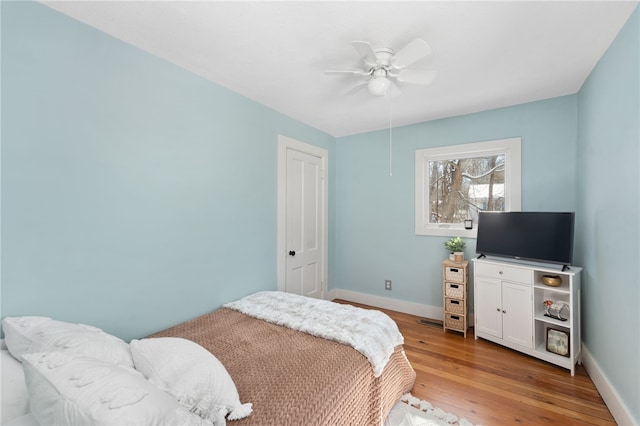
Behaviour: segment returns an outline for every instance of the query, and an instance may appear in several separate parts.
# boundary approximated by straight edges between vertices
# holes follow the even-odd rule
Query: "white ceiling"
[[[433,55],[410,66],[414,69],[436,68],[438,76],[430,86],[398,85],[401,93],[392,96],[391,107],[394,126],[409,124],[576,93],[637,5],[637,1],[526,1],[492,2],[478,1],[346,2],[308,1],[304,2],[188,1],[63,1],[44,3],[55,9],[297,120],[337,137],[387,128],[389,124],[388,98],[376,98],[363,89],[351,95],[344,94],[358,82],[355,77],[323,74],[326,68],[358,67],[362,64],[349,42],[356,40],[368,41],[374,48],[389,47],[398,50],[415,38],[422,38],[431,45]]]

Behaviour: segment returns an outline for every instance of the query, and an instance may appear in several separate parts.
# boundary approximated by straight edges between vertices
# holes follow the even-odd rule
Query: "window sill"
[[[477,238],[477,226],[472,229],[464,229],[466,228],[451,225],[449,226],[443,224],[442,226],[433,225],[425,227],[416,228],[415,233],[419,236],[441,236],[456,237]]]

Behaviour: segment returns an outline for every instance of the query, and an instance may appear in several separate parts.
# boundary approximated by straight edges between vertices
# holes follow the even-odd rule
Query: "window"
[[[493,141],[426,149],[416,151],[415,181],[415,226],[417,235],[435,235],[477,237],[477,220],[479,211],[519,211],[521,207],[521,173],[520,169],[521,155],[521,138],[512,138]],[[465,229],[465,220],[472,220],[472,229]]]

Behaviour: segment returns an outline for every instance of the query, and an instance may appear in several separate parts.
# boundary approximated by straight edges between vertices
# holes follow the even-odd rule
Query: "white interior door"
[[[284,214],[279,223],[279,289],[285,291],[317,298],[324,298],[326,282],[326,255],[327,205],[326,201],[327,191],[325,173],[327,158],[327,151],[280,136],[279,176],[279,216]]]

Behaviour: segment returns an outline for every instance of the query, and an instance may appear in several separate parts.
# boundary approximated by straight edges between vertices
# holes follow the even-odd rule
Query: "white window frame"
[[[477,237],[477,223],[473,222],[473,229],[465,229],[463,224],[454,224],[432,223],[427,222],[427,215],[425,210],[429,205],[429,196],[428,183],[426,177],[429,161],[435,161],[505,154],[505,211],[521,211],[521,138],[509,138],[497,140],[416,150],[415,159],[415,235]]]

